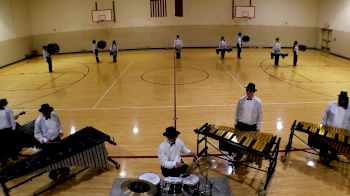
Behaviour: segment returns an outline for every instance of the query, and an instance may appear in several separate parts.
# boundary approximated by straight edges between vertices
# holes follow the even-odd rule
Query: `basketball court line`
[[[111,85],[100,98],[97,102],[93,107],[94,110],[100,103],[104,98],[111,90],[119,80],[126,72],[135,61],[136,60],[132,60],[123,71],[115,80]]]
[[[226,68],[227,67],[223,65],[219,59],[217,59],[217,61],[225,70],[226,71],[228,72],[231,77],[241,88],[245,93],[245,88],[238,80],[234,75],[233,77],[233,74]]]
[[[171,105],[166,105],[164,106],[139,106],[119,107],[115,107],[105,108],[107,107],[101,108],[90,108],[86,107],[76,108],[55,108],[55,111],[77,111],[98,110],[112,110],[133,109],[154,109],[171,108],[171,109],[175,106]],[[327,100],[323,101],[305,102],[279,102],[263,103],[262,105],[289,105],[310,104],[327,104],[331,102],[331,100]],[[238,105],[236,104],[224,104],[220,105],[177,105],[178,108],[191,108],[210,107],[229,107]],[[29,111],[37,111],[37,108],[17,108],[12,110],[16,111],[20,111],[24,110]]]

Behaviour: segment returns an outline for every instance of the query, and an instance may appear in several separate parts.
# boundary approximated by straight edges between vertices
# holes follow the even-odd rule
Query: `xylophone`
[[[87,127],[63,139],[61,142],[47,145],[44,145],[42,149],[38,152],[29,157],[25,158],[3,168],[0,172],[0,180],[5,194],[8,195],[10,190],[48,171],[61,168],[74,166],[79,167],[108,167],[108,161],[111,161],[119,169],[119,164],[107,156],[107,151],[104,142],[109,142],[110,144],[117,145],[109,136],[98,130],[92,127]],[[6,182],[10,181],[19,177],[30,174],[37,174],[31,178],[9,188],[6,186]]]
[[[288,154],[292,148],[293,136],[295,136],[303,142],[311,147],[319,148],[320,145],[326,145],[333,150],[346,156],[350,155],[350,130],[342,129],[333,127],[325,126],[318,124],[308,122],[300,121],[299,122],[295,120],[292,126],[288,144],[286,146],[285,156],[282,157],[282,161],[285,161]],[[309,135],[308,144],[295,134],[295,131],[303,132]]]
[[[224,142],[228,145],[233,149],[238,150],[242,152],[247,155],[248,162],[254,162],[261,167],[262,160],[264,159],[269,160],[269,166],[267,171],[262,169],[249,166],[250,167],[267,173],[267,178],[265,183],[264,190],[266,190],[269,182],[274,172],[277,163],[277,159],[279,148],[281,138],[273,135],[269,133],[258,132],[254,131],[244,131],[231,127],[219,125],[213,125],[206,123],[201,128],[193,130],[197,135],[197,153],[200,157],[203,154],[208,155],[208,144],[212,146],[221,152],[221,150],[216,147],[208,141],[208,137],[219,141]],[[199,152],[199,144],[205,141],[204,145],[205,147]],[[235,161],[230,157],[225,155],[227,157],[223,159],[234,163]],[[201,139],[200,135],[204,135]]]

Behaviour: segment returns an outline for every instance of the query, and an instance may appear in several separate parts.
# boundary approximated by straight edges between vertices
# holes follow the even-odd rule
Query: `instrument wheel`
[[[287,156],[281,156],[281,161],[284,162],[287,160]]]
[[[258,189],[257,195],[260,196],[265,196],[266,194],[266,190],[262,189],[260,189],[259,191]]]

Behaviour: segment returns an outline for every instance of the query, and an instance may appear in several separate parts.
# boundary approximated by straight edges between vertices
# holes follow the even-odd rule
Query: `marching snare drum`
[[[190,175],[184,178],[183,179],[183,190],[189,193],[192,193],[199,189],[199,177],[197,175],[191,174]]]
[[[163,179],[164,183],[163,188],[163,192],[174,195],[178,194],[182,194],[182,178],[180,177],[166,177]]]

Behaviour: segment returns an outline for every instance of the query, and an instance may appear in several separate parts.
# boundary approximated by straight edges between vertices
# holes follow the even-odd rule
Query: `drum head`
[[[199,177],[197,175],[191,174],[190,175],[190,176],[183,178],[183,184],[188,185],[194,185],[198,183],[199,181]]]
[[[144,173],[139,176],[139,177],[140,180],[144,180],[149,182],[155,185],[158,185],[160,182],[160,178],[156,173],[148,172],[149,173]]]
[[[175,184],[182,183],[182,178],[178,177],[167,177],[163,179],[164,181],[170,183]]]

